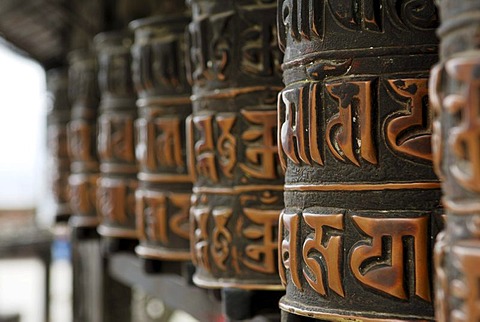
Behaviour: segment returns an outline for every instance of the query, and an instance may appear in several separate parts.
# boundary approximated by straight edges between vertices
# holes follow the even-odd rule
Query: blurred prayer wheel
[[[428,71],[437,60],[437,40],[434,34],[438,19],[433,0],[396,2],[392,1],[340,1],[282,0],[278,3],[278,25],[280,46],[285,52],[283,68],[286,87],[278,97],[280,158],[286,170],[285,189],[285,209],[282,213],[280,223],[279,259],[280,274],[287,291],[280,303],[281,309],[287,312],[322,319],[352,319],[365,321],[418,320],[433,319],[431,257],[434,237],[441,228],[440,185],[433,171],[431,147],[432,111],[428,103]]]
[[[62,68],[47,71],[48,110],[47,119],[47,138],[48,164],[52,193],[56,208],[55,213],[55,222],[62,222],[67,221],[71,213],[69,202],[68,178],[70,173],[70,161],[67,146],[67,124],[70,119],[70,106],[68,98],[68,74],[66,69]]]
[[[97,208],[101,218],[101,223],[98,229],[99,234],[106,237],[129,239],[137,239],[137,234],[135,224],[135,191],[137,187],[137,166],[135,158],[135,151],[134,124],[137,114],[135,103],[136,99],[131,74],[131,62],[130,47],[132,42],[129,36],[120,32],[106,32],[96,36],[94,40],[98,53],[99,72],[98,76],[99,86],[101,92],[100,113],[98,120],[98,154],[100,161],[100,177],[98,181]]]
[[[97,129],[97,116],[99,96],[97,82],[96,56],[87,51],[80,50],[70,53],[69,58],[69,94],[72,105],[71,120],[68,126],[68,145],[71,162],[71,173],[69,180],[71,195],[70,203],[72,210],[72,216],[68,222],[72,227],[96,227],[99,221],[96,209],[96,196],[99,165],[96,149]]]
[[[442,0],[438,1],[442,23],[437,32],[441,39],[440,54],[441,62],[432,69],[430,94],[436,117],[434,124],[434,159],[437,173],[442,179],[444,195],[443,201],[446,211],[446,228],[437,242],[435,255],[436,291],[436,320],[441,321],[478,321],[480,317],[479,297],[480,253],[480,126],[479,118],[480,100],[480,43],[478,35],[480,28],[480,2],[476,0],[460,1]]]
[[[137,140],[136,149],[139,166],[139,187],[136,192],[137,222],[140,244],[136,249],[138,255],[145,258],[164,260],[190,260],[189,243],[189,214],[192,185],[192,179],[188,171],[186,155],[186,140],[185,129],[186,119],[192,112],[190,97],[191,89],[186,77],[185,68],[185,28],[190,20],[185,13],[185,7],[181,1],[178,10],[167,16],[156,16],[134,21],[129,25],[135,34],[135,41],[132,48],[134,84],[138,95],[137,105],[140,117],[136,120]]]
[[[189,27],[189,38],[190,58],[188,74],[191,78],[193,86],[193,113],[189,126],[189,164],[194,180],[191,214],[191,250],[196,270],[193,279],[195,284],[202,287],[230,287],[248,289],[280,289],[277,267],[277,244],[278,218],[283,205],[283,177],[279,162],[276,138],[277,116],[275,108],[277,94],[282,87],[280,65],[282,55],[278,49],[275,21],[276,1],[254,1],[194,0],[190,2],[194,18]]]

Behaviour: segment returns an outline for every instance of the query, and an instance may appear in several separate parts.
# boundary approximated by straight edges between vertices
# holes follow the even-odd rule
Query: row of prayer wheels
[[[188,7],[172,1],[167,13],[130,22],[130,31],[107,32],[95,37],[91,51],[75,51],[69,57],[69,69],[49,71],[48,80],[52,103],[49,119],[49,138],[59,219],[71,213],[70,224],[75,227],[95,227],[104,238],[140,240],[135,250],[139,257],[161,261],[192,261],[195,266],[194,282],[198,287],[258,290],[286,290],[279,307],[287,313],[322,319],[351,319],[373,321],[434,319],[434,286],[436,288],[437,318],[446,321],[477,321],[480,317],[478,281],[480,258],[479,229],[480,157],[480,60],[479,43],[480,2],[439,0],[443,22],[439,30],[442,62],[435,67],[429,84],[429,71],[439,59],[436,32],[440,19],[433,0],[392,1],[312,0],[189,0]],[[448,226],[436,247],[434,280],[433,245],[446,220]],[[445,211],[441,204],[442,184],[433,171],[433,162],[443,181]]]

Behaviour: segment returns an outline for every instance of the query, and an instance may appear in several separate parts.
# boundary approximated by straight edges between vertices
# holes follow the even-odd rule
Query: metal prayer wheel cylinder
[[[360,5],[355,1],[280,0],[278,4],[278,25],[280,46],[285,52],[283,67],[286,87],[279,96],[279,126],[278,137],[281,161],[286,170],[285,187],[285,208],[280,218],[279,257],[280,274],[287,293],[280,301],[280,308],[287,312],[321,319],[402,320],[433,319],[431,258],[434,237],[442,226],[440,202],[440,184],[432,169],[431,137],[433,112],[428,103],[428,70],[437,60],[437,40],[434,34],[438,19],[433,1],[362,1]]]
[[[87,51],[80,50],[70,53],[69,58],[69,94],[72,105],[71,120],[68,125],[68,146],[71,163],[71,173],[69,180],[71,195],[70,203],[72,210],[72,216],[69,221],[70,225],[74,227],[96,227],[99,221],[96,208],[97,181],[99,177],[99,165],[96,148],[97,138],[97,117],[99,98],[97,79],[97,68],[95,55]]]
[[[67,124],[70,119],[70,106],[68,98],[68,74],[66,69],[62,68],[47,70],[47,84],[48,100],[47,123],[47,142],[48,164],[52,193],[56,208],[55,219],[56,222],[68,220],[71,213],[69,202],[70,193],[68,185],[68,179],[70,171],[70,161],[67,146]]]
[[[195,284],[202,287],[231,287],[249,289],[280,289],[277,267],[277,238],[279,213],[283,206],[283,175],[279,164],[276,138],[277,116],[275,108],[277,94],[282,87],[280,65],[282,55],[278,49],[275,18],[276,1],[190,1],[194,19],[189,26],[189,38],[190,58],[188,70],[193,86],[193,112],[188,133],[189,137],[190,172],[194,177],[194,183],[191,212],[191,250],[196,270],[193,279]]]
[[[100,177],[98,181],[97,202],[97,209],[101,218],[101,223],[98,229],[99,234],[105,237],[136,239],[137,235],[135,223],[135,191],[137,187],[137,166],[135,156],[134,122],[137,116],[137,112],[135,103],[136,99],[131,74],[131,60],[130,49],[132,41],[128,35],[120,32],[108,32],[97,35],[94,40],[98,53],[97,57],[99,66],[98,81],[101,94],[100,109],[100,115],[98,119],[98,154],[100,162]]]
[[[140,244],[136,249],[137,255],[147,258],[165,260],[190,260],[189,241],[189,213],[192,188],[192,179],[188,169],[186,154],[186,120],[192,111],[190,98],[191,88],[186,78],[185,67],[185,28],[190,20],[189,16],[183,15],[178,11],[176,15],[150,17],[134,21],[129,25],[135,34],[135,41],[132,47],[134,83],[138,94],[137,102],[139,117],[136,122],[137,140],[136,149],[139,166],[139,187],[136,192],[137,222]]]
[[[436,115],[434,122],[434,138],[433,143],[436,172],[442,180],[443,201],[446,211],[446,229],[438,239],[435,249],[436,297],[436,320],[441,321],[476,321],[480,319],[480,309],[478,305],[480,252],[480,174],[479,141],[480,127],[479,117],[480,99],[480,44],[478,36],[480,25],[480,3],[476,0],[455,2],[442,0],[438,2],[442,22],[438,30],[441,41],[440,46],[440,62],[432,70],[430,84],[430,99]]]

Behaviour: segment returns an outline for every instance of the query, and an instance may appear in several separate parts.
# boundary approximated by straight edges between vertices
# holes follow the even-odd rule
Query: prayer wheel
[[[440,63],[432,69],[430,87],[431,100],[436,116],[434,123],[434,160],[437,173],[442,180],[443,202],[446,212],[446,229],[438,239],[435,250],[436,290],[436,321],[478,321],[480,317],[480,308],[478,304],[479,291],[480,239],[480,124],[479,120],[480,100],[480,41],[478,35],[480,28],[480,2],[475,0],[451,1],[438,1],[442,23],[437,32],[441,39],[440,48]]]
[[[428,79],[430,67],[437,61],[437,40],[434,34],[438,19],[433,0],[411,1],[351,1],[279,0],[278,5],[278,25],[280,46],[284,50],[283,77],[286,86],[278,98],[280,160],[285,170],[285,208],[280,218],[279,262],[281,278],[287,292],[280,302],[280,308],[286,312],[325,320],[352,319],[365,321],[430,320],[434,317],[432,287],[432,251],[434,237],[442,226],[439,182],[433,171],[431,146],[432,112],[428,102]]]
[[[135,156],[135,146],[134,123],[137,116],[136,99],[131,73],[131,60],[130,49],[132,41],[127,34],[120,32],[106,32],[96,36],[94,40],[98,53],[97,58],[99,66],[98,79],[101,94],[100,107],[100,114],[98,120],[98,154],[100,162],[100,177],[98,181],[97,200],[97,209],[101,218],[101,222],[98,231],[101,236],[106,237],[124,239],[137,239],[135,216],[135,191],[137,187],[137,166]]]
[[[97,119],[99,96],[97,82],[97,68],[95,56],[87,51],[79,50],[72,52],[69,56],[69,96],[72,103],[71,120],[67,127],[68,147],[71,163],[71,173],[69,180],[71,195],[70,203],[72,210],[72,216],[68,222],[72,227],[93,228],[97,226],[99,221],[96,209],[96,201],[97,181],[99,177],[99,165],[96,148],[97,138]]]
[[[67,221],[71,213],[69,202],[70,194],[68,184],[68,180],[70,172],[70,162],[67,145],[67,124],[70,119],[70,106],[68,98],[68,73],[66,68],[58,68],[47,71],[48,110],[47,113],[47,140],[48,166],[50,178],[50,185],[55,206],[55,222],[63,222]]]
[[[136,249],[136,253],[143,258],[178,261],[190,260],[189,241],[189,213],[192,188],[192,179],[188,169],[186,153],[186,120],[192,111],[190,98],[191,88],[187,80],[185,70],[185,29],[190,19],[184,4],[180,1],[178,8],[172,7],[170,14],[150,17],[134,21],[129,24],[135,35],[135,41],[132,47],[134,84],[138,95],[137,105],[138,109],[138,118],[136,122],[137,139],[136,152],[139,168],[138,176],[139,186],[136,192],[136,213],[140,244]]]
[[[189,57],[187,73],[191,77],[193,113],[189,120],[188,139],[189,166],[194,182],[191,212],[191,250],[196,271],[193,280],[196,285],[209,288],[273,289],[281,288],[277,268],[277,244],[278,218],[283,205],[283,177],[278,158],[278,151],[275,132],[277,127],[276,98],[282,87],[280,65],[282,57],[277,44],[275,8],[276,1],[255,1],[193,0],[189,2],[192,10],[193,20],[189,26],[188,41]]]

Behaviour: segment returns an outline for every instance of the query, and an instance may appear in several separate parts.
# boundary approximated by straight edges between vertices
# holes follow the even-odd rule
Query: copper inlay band
[[[173,175],[165,174],[152,174],[141,172],[137,174],[137,176],[140,181],[150,182],[167,183],[189,183],[193,182],[191,176],[187,175],[177,175],[171,174]]]
[[[417,321],[417,322],[424,321],[433,321],[427,317],[421,318],[414,318],[410,316],[406,316],[401,318],[373,318],[363,317],[356,315],[342,315],[333,313],[321,312],[313,312],[307,309],[300,309],[284,303],[280,300],[279,307],[281,310],[299,315],[306,316],[312,318],[323,320],[334,321],[339,321],[372,322],[394,322]]]
[[[98,226],[97,231],[101,236],[108,237],[120,238],[133,239],[137,239],[138,235],[136,230],[132,230],[119,228],[115,228],[109,227],[103,225],[99,225],[101,226]]]
[[[194,187],[193,190],[194,193],[201,193],[222,194],[236,194],[244,192],[259,191],[266,191],[270,190],[279,191],[283,191],[284,187],[281,185],[246,185],[244,186],[236,186],[232,188],[225,188],[203,187]]]
[[[202,279],[200,279],[194,275],[193,280],[194,284],[200,287],[216,289],[217,288],[235,288],[247,290],[284,290],[285,288],[280,284],[258,284],[258,282],[252,281],[246,281],[246,283],[238,283],[238,280],[223,279],[221,278],[209,281]]]
[[[192,101],[196,101],[204,99],[220,99],[233,98],[239,95],[246,94],[254,92],[269,91],[280,92],[284,87],[272,86],[251,86],[253,87],[236,88],[232,88],[221,90],[216,90],[208,92],[201,94],[192,95],[191,98]]]
[[[350,184],[329,184],[319,185],[297,184],[285,184],[285,191],[373,191],[392,190],[415,189],[440,189],[442,185],[438,182],[413,182],[411,183],[378,183]]]
[[[137,100],[137,107],[141,108],[142,107],[148,107],[152,105],[159,105],[163,106],[168,105],[182,105],[189,104],[191,103],[190,98],[191,97],[186,96],[188,97],[160,97],[146,98],[142,98]]]
[[[161,250],[157,248],[152,248],[140,245],[135,248],[136,254],[144,258],[157,259],[166,260],[183,261],[190,260],[191,256],[189,251],[181,251]]]

